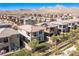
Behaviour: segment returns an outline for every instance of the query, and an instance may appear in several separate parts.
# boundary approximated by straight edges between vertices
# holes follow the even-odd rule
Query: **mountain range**
[[[61,5],[57,5],[53,7],[52,6],[48,7],[42,7],[38,9],[22,9],[10,10],[0,10],[0,14],[55,14],[66,13],[70,13],[74,15],[79,15],[79,8],[77,7],[65,7]]]

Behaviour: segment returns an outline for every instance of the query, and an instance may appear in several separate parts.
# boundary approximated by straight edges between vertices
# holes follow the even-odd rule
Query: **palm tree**
[[[75,30],[74,29],[70,29],[70,34],[72,37],[76,35],[75,32]]]
[[[33,49],[35,49],[38,45],[39,44],[38,40],[34,39],[27,44]]]
[[[53,35],[51,38],[51,39],[54,44],[56,50],[57,51],[58,51],[57,42],[58,38],[59,40],[58,36]],[[57,53],[57,52],[54,54],[56,55]]]
[[[62,42],[68,39],[68,33],[61,32],[60,36],[59,37]]]
[[[77,35],[74,29],[71,29],[69,33],[68,39],[73,45],[75,41],[73,40],[75,40],[77,36],[75,35]]]
[[[59,38],[56,36],[54,34],[51,38],[52,42],[56,44],[56,40]]]

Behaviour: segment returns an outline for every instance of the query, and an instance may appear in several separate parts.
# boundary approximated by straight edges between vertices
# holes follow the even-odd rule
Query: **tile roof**
[[[12,36],[11,35],[19,34],[17,31],[11,28],[1,28],[0,31],[0,38]]]
[[[57,25],[50,22],[46,22],[41,25],[43,25],[49,28],[52,27],[56,27]]]
[[[51,22],[51,23],[59,25],[59,24],[64,25],[70,23],[72,23],[79,22],[79,19],[77,17],[76,19],[72,19],[66,20],[55,21]]]
[[[68,22],[60,21],[55,21],[50,23],[53,23],[51,24],[62,25],[66,25],[67,23]]]
[[[37,26],[29,25],[20,25],[22,26],[18,26],[18,29],[24,30],[28,32],[36,32],[44,29],[45,28],[41,26]]]
[[[11,25],[11,23],[3,22],[1,19],[0,22],[0,26],[3,25]]]

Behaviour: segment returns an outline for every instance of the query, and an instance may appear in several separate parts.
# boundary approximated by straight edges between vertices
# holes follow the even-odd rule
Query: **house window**
[[[35,37],[37,33],[35,32],[33,34]]]
[[[30,36],[30,33],[28,31],[27,35]]]
[[[8,42],[8,38],[6,38],[8,37],[4,38],[4,43],[7,43]]]
[[[20,20],[20,21],[22,25],[24,21],[22,20]]]
[[[79,22],[76,23],[79,24]]]
[[[24,20],[27,22],[28,22],[28,20]]]
[[[71,25],[71,23],[68,24]]]
[[[42,34],[42,31],[39,31],[39,34]]]
[[[59,25],[59,27],[62,27],[62,25]]]
[[[30,18],[33,19],[33,17]]]
[[[2,37],[0,40],[0,43],[2,43]]]
[[[55,28],[50,28],[50,31],[54,31]]]
[[[66,25],[63,25],[63,28],[66,28]]]
[[[74,25],[74,23],[71,24]]]
[[[42,40],[42,37],[39,37],[39,40]]]

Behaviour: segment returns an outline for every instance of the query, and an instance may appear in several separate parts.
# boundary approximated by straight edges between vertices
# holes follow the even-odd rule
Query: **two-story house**
[[[0,22],[0,54],[4,54],[4,53],[12,51],[12,50],[16,50],[20,48],[20,42],[19,37],[19,33],[15,30],[11,28],[10,24],[7,24],[3,22]],[[3,52],[2,53],[2,51],[3,51]]]
[[[25,37],[26,37],[26,39],[31,41],[33,39],[44,40],[44,27],[33,25],[26,25],[28,24],[24,25],[18,26],[18,32]]]

